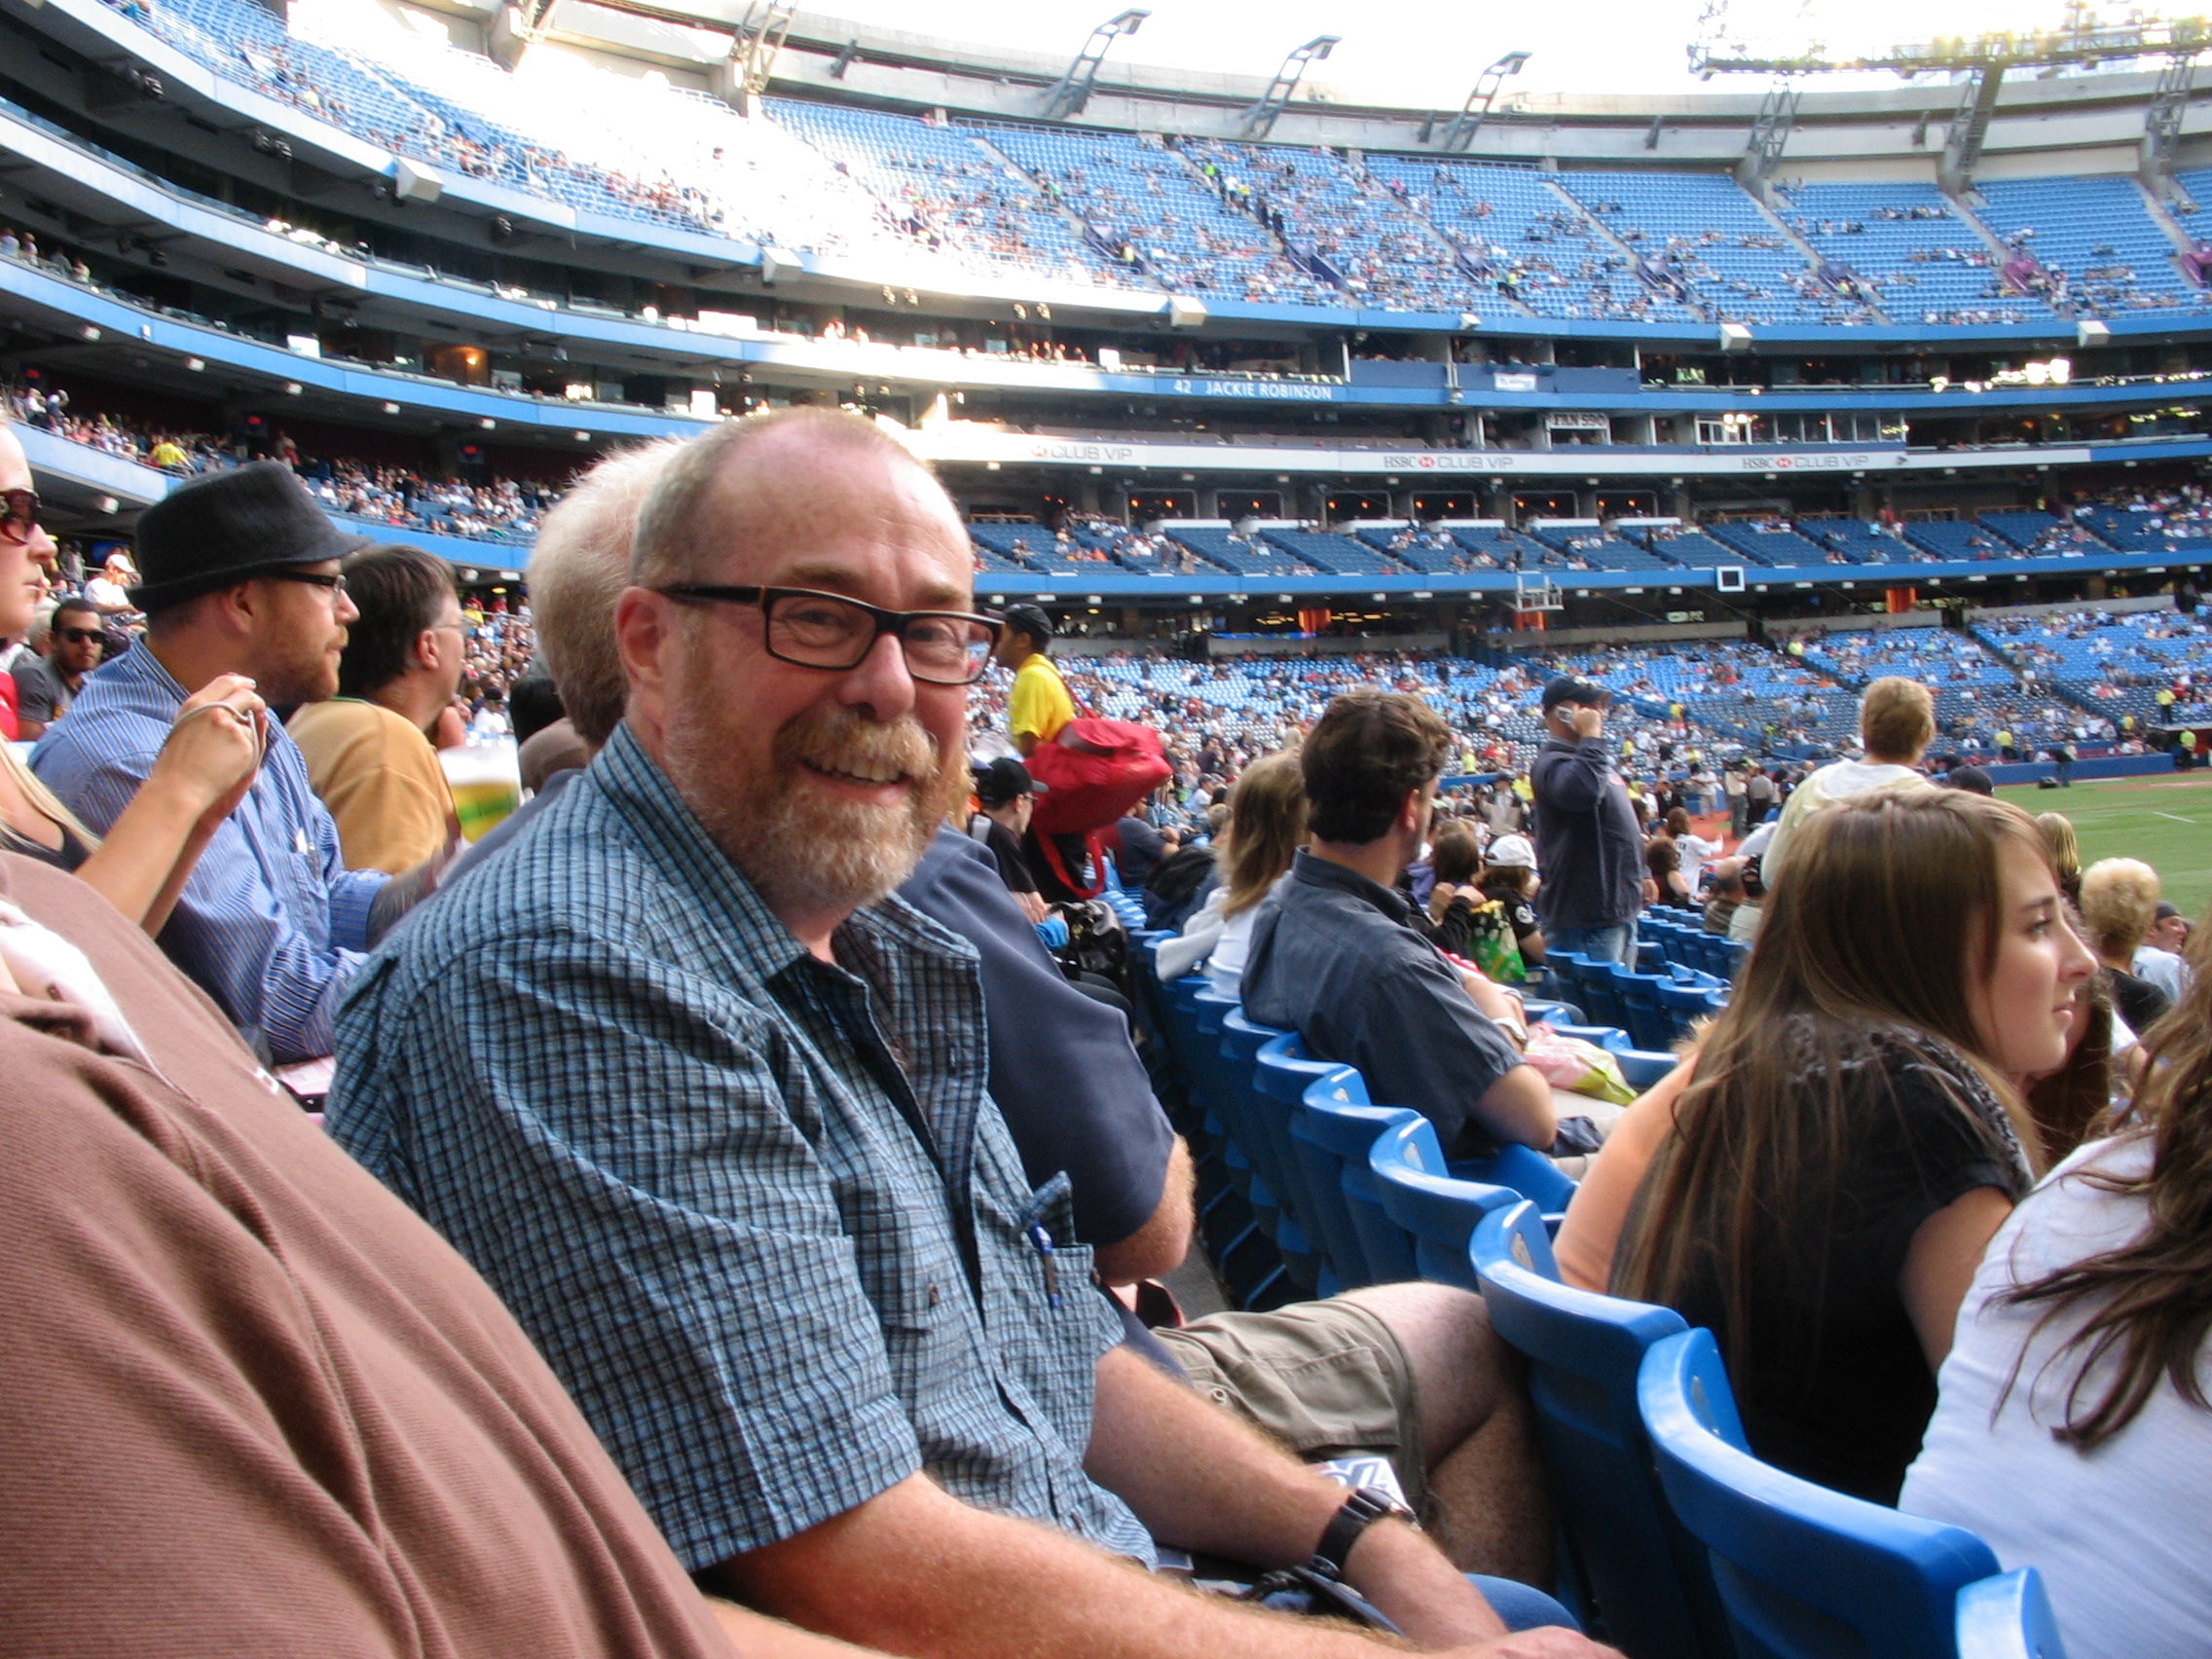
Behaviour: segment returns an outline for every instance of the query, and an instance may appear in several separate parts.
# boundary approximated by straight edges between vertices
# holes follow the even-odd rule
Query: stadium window
[[[1578,514],[1578,502],[1573,492],[1515,495],[1512,498],[1517,521],[1530,518],[1572,517]]]
[[[1129,522],[1139,524],[1165,518],[1197,518],[1197,497],[1195,491],[1151,491],[1130,493],[1127,498]]]
[[[1248,517],[1278,518],[1282,516],[1282,496],[1275,491],[1242,492],[1225,492],[1216,493],[1216,516],[1235,520]]]

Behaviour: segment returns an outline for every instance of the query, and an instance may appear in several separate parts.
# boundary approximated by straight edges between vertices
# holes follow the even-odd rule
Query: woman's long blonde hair
[[[99,840],[35,775],[16,755],[12,745],[0,744],[0,762],[30,807],[79,837],[88,849],[97,848]],[[0,400],[0,429],[13,424],[12,415],[5,402]],[[19,839],[31,839],[12,826],[4,826]]]
[[[1223,904],[1224,917],[1233,917],[1259,904],[1289,866],[1308,835],[1308,809],[1299,756],[1295,751],[1280,751],[1246,766],[1231,793],[1226,871],[1227,891]]]

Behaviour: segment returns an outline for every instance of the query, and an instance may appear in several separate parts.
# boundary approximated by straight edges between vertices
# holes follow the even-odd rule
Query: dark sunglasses
[[[40,498],[33,489],[10,489],[0,492],[0,533],[17,541],[27,541],[40,521]]]
[[[57,631],[58,637],[65,641],[76,644],[103,643],[105,636],[102,631],[94,629],[71,628],[64,628]]]

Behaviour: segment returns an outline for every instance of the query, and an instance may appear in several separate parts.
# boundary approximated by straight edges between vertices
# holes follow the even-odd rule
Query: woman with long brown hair
[[[1770,898],[1762,934],[1728,1006],[1703,1041],[1692,1078],[1633,1107],[1591,1174],[1599,1210],[1623,1174],[1637,1185],[1609,1275],[1615,1293],[1674,1307],[1719,1338],[1753,1450],[1769,1461],[1833,1488],[1888,1503],[1918,1447],[1958,1306],[1986,1243],[2041,1166],[2040,1136],[2020,1098],[2025,1081],[2065,1065],[2077,989],[2094,965],[2068,926],[2052,872],[2031,820],[2011,806],[1959,792],[1921,791],[1843,803],[1807,820],[1792,850],[1790,881]],[[1639,1179],[1632,1161],[1640,1145],[1650,1150]],[[1616,1148],[1631,1161],[1606,1171]]]
[[[2150,1064],[2127,1131],[2086,1146],[2052,1172],[1997,1235],[1966,1299],[1923,1452],[1906,1478],[1900,1506],[1979,1531],[2008,1567],[2033,1564],[2046,1574],[2067,1650],[2077,1659],[2172,1659],[2204,1653],[2212,1627],[2212,973],[2200,943],[2192,989],[2172,1013],[2142,1036]]]
[[[1162,946],[1160,965],[1161,974],[1172,978],[1171,966],[1185,974],[1201,960],[1217,991],[1235,996],[1258,907],[1290,866],[1307,837],[1307,805],[1297,752],[1283,750],[1256,760],[1240,774],[1229,797],[1229,824],[1219,856],[1219,884],[1184,930],[1181,940]]]

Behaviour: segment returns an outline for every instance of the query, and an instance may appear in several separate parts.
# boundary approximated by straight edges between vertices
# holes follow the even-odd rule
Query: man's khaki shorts
[[[1250,1421],[1307,1462],[1365,1454],[1389,1457],[1414,1513],[1425,1515],[1425,1467],[1418,1387],[1410,1358],[1384,1320],[1355,1303],[1339,1297],[1265,1313],[1230,1312],[1205,1317],[1186,1327],[1155,1331],[1203,1394]]]

